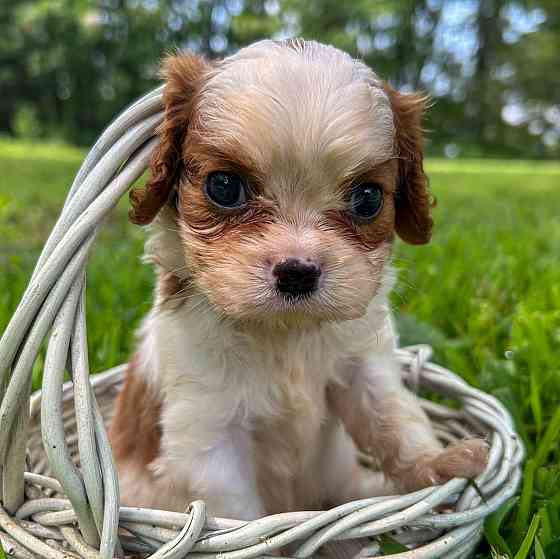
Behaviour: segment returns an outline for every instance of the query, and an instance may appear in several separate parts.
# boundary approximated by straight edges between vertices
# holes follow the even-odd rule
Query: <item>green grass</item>
[[[400,272],[400,281],[393,300],[400,313],[401,343],[429,342],[435,348],[435,360],[462,375],[466,380],[503,400],[512,413],[529,453],[520,494],[486,522],[487,541],[481,545],[478,558],[491,559],[493,546],[496,556],[520,559],[527,557],[554,559],[560,558],[560,471],[559,463],[560,408],[560,165],[552,163],[496,161],[456,161],[432,160],[426,164],[438,203],[433,243],[424,247],[398,246],[395,260]],[[4,329],[25,287],[41,247],[52,226],[83,153],[69,147],[0,142],[0,331]],[[139,262],[144,235],[126,221],[126,201],[110,217],[95,247],[88,273],[88,320],[91,370],[101,370],[126,360],[133,341],[132,333],[151,302],[152,271]],[[40,359],[35,369],[37,384],[41,366]]]

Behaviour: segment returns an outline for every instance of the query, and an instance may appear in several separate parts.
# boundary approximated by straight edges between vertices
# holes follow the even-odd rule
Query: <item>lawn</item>
[[[462,375],[465,379],[498,397],[511,410],[529,453],[521,496],[511,503],[506,515],[496,514],[487,527],[487,539],[503,557],[560,558],[560,451],[558,446],[560,419],[560,164],[531,162],[431,160],[426,164],[437,200],[435,234],[431,244],[422,248],[398,245],[395,261],[401,276],[393,301],[398,312],[402,343],[430,342],[435,350],[435,360]],[[23,291],[41,247],[53,223],[83,154],[77,149],[0,141],[0,332],[5,326]],[[134,328],[151,303],[152,272],[139,261],[143,240],[142,230],[127,223],[125,200],[107,221],[94,251],[88,271],[88,327],[92,370],[101,370],[126,360],[131,347]],[[487,542],[481,546],[478,557],[488,559],[493,555]],[[35,367],[35,385],[39,384],[41,363]]]

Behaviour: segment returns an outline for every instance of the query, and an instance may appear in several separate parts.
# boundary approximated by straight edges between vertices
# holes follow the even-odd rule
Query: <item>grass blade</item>
[[[519,496],[514,496],[509,499],[494,513],[488,517],[485,523],[484,530],[485,536],[489,543],[501,553],[511,557],[512,553],[510,547],[501,535],[500,533],[500,529],[504,520],[513,507],[516,505],[519,500]]]
[[[535,418],[535,424],[538,438],[542,434],[543,415],[539,383],[538,379],[536,377],[539,370],[538,363],[537,366],[531,366],[530,385],[530,403],[534,418]]]
[[[551,527],[552,533],[556,535],[560,533],[560,506],[556,505],[553,501],[547,504],[548,517]]]
[[[535,538],[540,522],[540,518],[538,514],[533,516],[531,524],[527,533],[521,545],[514,558],[515,559],[526,559],[528,556]]]
[[[553,535],[550,517],[548,510],[548,507],[544,506],[539,510],[539,515],[541,519],[540,543],[545,547],[552,541]]]
[[[519,542],[527,527],[530,514],[531,504],[533,497],[534,481],[536,465],[534,460],[528,460],[525,468],[524,477],[519,505],[517,515],[515,522],[515,531]]]
[[[385,534],[379,538],[381,549],[384,555],[388,555],[400,553],[409,551],[408,548],[390,536]]]
[[[545,555],[550,559],[554,559],[558,557],[560,557],[560,537],[558,537],[554,539],[546,546],[545,551]]]
[[[546,559],[546,555],[545,554],[542,546],[538,537],[538,535],[535,539],[535,559]]]
[[[543,465],[545,462],[550,452],[557,447],[557,443],[560,432],[560,406],[554,414],[547,428],[543,437],[538,445],[534,460],[537,466]]]

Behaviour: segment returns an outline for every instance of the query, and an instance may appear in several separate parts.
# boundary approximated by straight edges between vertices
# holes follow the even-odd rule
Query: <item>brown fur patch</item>
[[[161,404],[155,392],[150,389],[145,382],[135,370],[138,366],[137,357],[133,357],[127,369],[124,385],[116,400],[116,407],[109,434],[116,462],[133,462],[140,466],[147,466],[158,456],[160,447],[161,431],[159,422],[160,418]]]
[[[170,304],[177,306],[181,304],[191,296],[192,292],[190,281],[181,278],[173,272],[161,272],[159,275],[157,284],[158,302],[165,305]]]
[[[203,122],[196,118],[190,131],[185,148],[185,159],[187,171],[187,175],[192,182],[200,182],[213,171],[224,171],[236,173],[249,179],[251,190],[255,193],[261,193],[265,177],[262,169],[257,161],[253,159],[249,152],[238,139],[228,139],[227,144],[224,140],[221,145],[216,145],[215,138],[209,137]]]
[[[197,122],[186,141],[184,148],[186,161],[187,175],[179,191],[178,209],[180,222],[189,233],[189,250],[196,260],[196,264],[204,266],[206,260],[214,258],[214,250],[220,250],[218,243],[222,244],[222,249],[230,251],[237,240],[259,234],[259,229],[270,220],[270,205],[261,196],[263,179],[255,165],[242,157],[236,149],[226,153],[206,144],[202,123]],[[250,197],[248,205],[242,209],[229,211],[218,208],[209,201],[205,193],[205,183],[209,173],[220,171],[235,173],[247,178]],[[209,252],[208,247],[211,242],[215,247]]]
[[[398,172],[398,163],[394,160],[390,160],[342,185],[344,199],[349,199],[353,188],[358,185],[366,183],[378,184],[382,189],[384,197],[382,210],[371,223],[357,223],[347,210],[328,212],[328,216],[332,221],[332,225],[338,229],[341,235],[356,244],[361,245],[370,250],[385,242],[391,242],[394,237],[395,210],[394,203],[395,184]]]
[[[207,198],[204,192],[205,177],[182,187],[179,204],[179,212],[180,218],[190,233],[206,243],[221,241],[227,236],[240,239],[252,234],[258,234],[259,230],[266,222],[270,221],[270,206],[261,200],[250,200],[245,208],[231,211],[223,210],[213,205]]]
[[[394,116],[396,135],[395,141],[399,166],[398,184],[395,200],[396,213],[395,220],[396,231],[403,240],[412,244],[424,244],[430,240],[433,223],[431,215],[432,201],[428,186],[428,180],[423,169],[423,134],[421,120],[427,104],[427,97],[420,94],[401,94],[385,82],[384,89],[390,100]]]
[[[465,439],[452,444],[437,455],[425,456],[412,465],[403,465],[397,475],[401,481],[401,488],[406,491],[412,491],[422,488],[444,483],[455,477],[473,479],[483,472],[488,462],[488,445],[483,439]]]
[[[168,201],[184,169],[183,162],[183,146],[191,119],[192,112],[203,77],[210,69],[210,64],[201,57],[190,54],[167,56],[162,67],[162,76],[167,80],[164,91],[165,116],[164,121],[158,133],[160,137],[160,144],[156,150],[150,167],[151,177],[144,188],[132,190],[130,194],[131,208],[129,218],[134,224],[143,225],[150,223],[164,204]]]

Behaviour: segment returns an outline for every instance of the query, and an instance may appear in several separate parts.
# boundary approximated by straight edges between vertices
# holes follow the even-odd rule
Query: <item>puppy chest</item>
[[[268,513],[302,509],[310,506],[317,501],[320,490],[318,483],[308,473],[316,470],[315,466],[322,452],[326,413],[324,391],[319,385],[312,391],[303,390],[299,394],[292,391],[285,395],[277,409],[277,413],[255,418],[253,435],[257,484]]]

